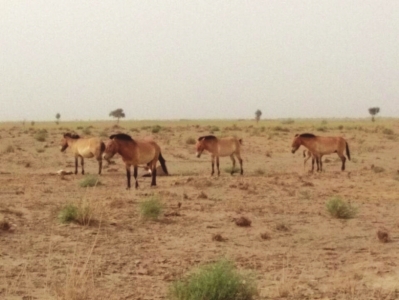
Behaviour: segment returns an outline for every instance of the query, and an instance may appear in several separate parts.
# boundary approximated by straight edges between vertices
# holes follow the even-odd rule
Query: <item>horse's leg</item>
[[[156,163],[154,163],[152,167],[152,179],[151,186],[156,186]]]
[[[218,172],[218,176],[220,176],[219,160],[219,156],[217,156],[216,159],[216,163]]]
[[[232,163],[233,167],[232,165],[231,175],[233,175],[235,170],[236,160],[235,162],[234,154],[233,154],[229,157],[231,157]]]
[[[138,174],[138,166],[134,166],[134,172],[135,184],[135,188],[137,189],[139,185],[138,184],[137,176]]]
[[[346,158],[342,153],[340,156],[339,154],[340,160],[341,158],[342,164],[341,171],[344,171],[345,170],[345,166]]]
[[[102,167],[102,161],[101,156],[98,160],[99,167],[99,171],[98,174],[101,175]]]
[[[131,185],[131,178],[130,165],[126,164],[126,168],[127,182],[127,188],[125,189],[130,189]]]
[[[243,175],[243,161],[239,153],[237,153],[235,154],[239,162],[240,166],[240,175]]]
[[[83,176],[85,172],[84,171],[84,159],[85,158],[81,157],[81,165],[82,171],[81,172]]]
[[[78,172],[78,158],[79,157],[75,156],[75,176]]]
[[[211,160],[212,159],[211,163],[212,165],[212,169],[211,176],[215,175],[214,174],[214,169],[215,157],[213,154],[212,156]]]
[[[319,172],[322,172],[322,157],[320,154],[319,159],[319,166],[320,164]]]
[[[311,171],[313,174],[314,170],[314,166],[316,158],[313,156],[312,157],[312,167]],[[317,172],[318,170],[318,161],[317,163]]]

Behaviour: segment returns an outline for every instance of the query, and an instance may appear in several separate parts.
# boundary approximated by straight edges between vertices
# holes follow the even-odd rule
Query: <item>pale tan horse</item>
[[[311,170],[313,173],[314,169],[314,164],[316,160],[316,158],[309,150],[305,149],[304,151],[303,149],[303,157],[305,158],[304,161],[304,168],[306,167],[306,163],[312,156],[312,168]],[[319,171],[319,167],[317,164],[317,171]],[[319,158],[322,159],[322,158],[323,157]]]
[[[151,186],[156,186],[156,174],[157,176],[156,166],[158,159],[165,174],[168,174],[166,163],[161,153],[161,149],[157,143],[153,141],[145,141],[133,140],[132,137],[126,134],[121,133],[119,134],[110,135],[110,140],[106,145],[105,150],[103,155],[104,159],[110,159],[117,153],[121,155],[126,167],[127,183],[127,189],[130,189],[131,185],[131,165],[134,169],[135,188],[138,189],[138,183],[137,179],[138,171],[138,167],[145,164],[151,171],[152,180],[151,182]]]
[[[75,158],[75,174],[79,173],[78,172],[78,158],[81,157],[81,173],[84,174],[84,158],[90,158],[95,157],[98,162],[99,167],[98,174],[101,174],[102,168],[102,154],[105,149],[105,145],[100,138],[95,137],[91,138],[81,138],[79,135],[71,133],[65,133],[61,142],[61,152],[63,152],[69,147],[71,151]]]
[[[215,174],[214,173],[214,169],[215,159],[217,167],[218,175],[220,175],[219,162],[219,157],[230,156],[233,166],[231,171],[231,175],[233,175],[235,170],[235,166],[236,162],[235,157],[239,160],[241,170],[240,173],[242,176],[243,172],[243,161],[240,154],[240,148],[242,144],[242,140],[235,137],[218,138],[212,135],[204,136],[198,138],[196,145],[196,156],[200,157],[203,151],[206,150],[211,153],[212,163],[212,170],[211,175]]]
[[[350,161],[350,154],[349,147],[347,142],[344,138],[340,137],[331,137],[317,136],[313,134],[309,133],[304,133],[299,135],[295,135],[294,139],[292,143],[292,153],[295,153],[301,145],[308,149],[315,158],[318,167],[318,171],[322,171],[322,156],[333,153],[337,153],[340,158],[342,162],[341,170],[344,171],[345,167],[346,158],[344,154],[345,150],[348,158]]]

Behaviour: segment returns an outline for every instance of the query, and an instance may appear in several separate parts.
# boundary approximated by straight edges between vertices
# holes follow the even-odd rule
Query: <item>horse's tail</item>
[[[239,142],[239,144],[243,145],[243,139],[242,138],[238,140]]]
[[[169,175],[166,165],[166,162],[161,153],[159,153],[159,157],[158,158],[161,165],[162,169],[166,175]]]
[[[349,146],[347,141],[346,144],[346,154],[349,160],[351,160],[350,155]]]

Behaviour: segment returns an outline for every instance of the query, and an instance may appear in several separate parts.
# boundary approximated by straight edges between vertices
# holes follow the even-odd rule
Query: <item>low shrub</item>
[[[351,204],[344,201],[339,197],[333,197],[333,198],[329,200],[326,204],[327,210],[330,214],[333,217],[341,219],[347,219],[354,218],[357,213],[357,209],[352,206]]]
[[[252,300],[257,294],[256,284],[254,278],[251,276],[241,274],[236,271],[233,264],[230,261],[222,260],[217,262],[203,266],[196,272],[187,277],[185,280],[180,280],[173,283],[169,290],[170,299],[181,300],[201,300],[206,299],[229,300]]]

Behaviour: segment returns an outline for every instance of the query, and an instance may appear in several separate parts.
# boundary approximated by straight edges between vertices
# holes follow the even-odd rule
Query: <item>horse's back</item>
[[[228,156],[232,155],[232,154],[240,151],[240,141],[238,138],[234,137],[226,137],[218,139],[219,156]]]
[[[88,158],[95,156],[97,157],[102,155],[102,143],[103,143],[101,139],[96,137],[91,137],[93,138],[80,138],[76,143],[76,148],[75,150],[80,156]]]
[[[335,136],[318,136],[315,140],[315,148],[317,153],[322,154],[328,154],[336,152],[344,148],[346,144],[345,138]]]

